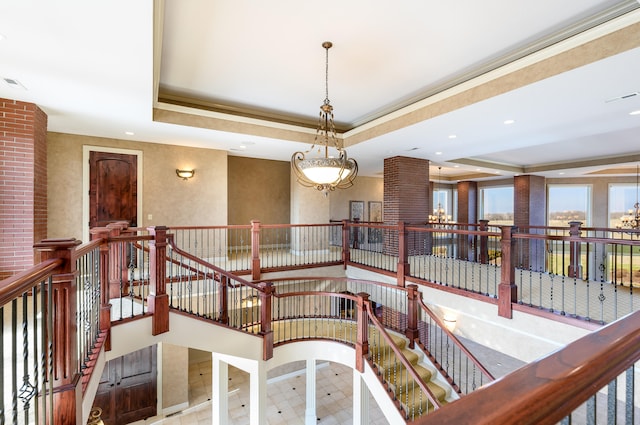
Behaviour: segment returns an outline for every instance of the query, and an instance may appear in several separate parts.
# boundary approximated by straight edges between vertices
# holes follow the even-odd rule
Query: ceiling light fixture
[[[637,165],[636,178],[636,201],[632,209],[628,210],[628,215],[623,215],[620,219],[621,224],[620,224],[619,228],[636,229],[640,229],[640,205],[639,196],[640,188],[639,190],[640,176],[640,165]]]
[[[504,123],[505,125],[509,125],[515,123],[515,120],[511,119],[507,119],[509,120],[505,120]]]
[[[445,209],[440,202],[440,190],[436,188],[435,193],[437,192],[438,202],[437,208],[434,209],[433,214],[428,216],[429,222],[446,223],[451,220],[451,216],[446,214],[446,210]],[[438,168],[438,183],[441,179],[441,165]]]
[[[328,96],[328,52],[333,43],[326,41],[322,45],[326,52],[325,71],[325,98],[320,110],[318,125],[314,142],[310,149],[304,152],[295,152],[291,159],[291,167],[298,181],[302,186],[315,188],[326,195],[337,188],[344,189],[351,187],[358,171],[358,166],[356,160],[347,158],[347,152],[338,141],[335,130],[333,109]],[[317,146],[318,157],[309,158],[305,156]],[[330,144],[337,152],[337,156],[329,156]]]
[[[640,110],[635,110],[633,111],[632,111],[628,114],[631,115],[640,115]]]

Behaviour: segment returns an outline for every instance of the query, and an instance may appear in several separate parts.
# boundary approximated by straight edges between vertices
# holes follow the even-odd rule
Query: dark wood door
[[[130,227],[137,227],[137,155],[132,155],[91,151],[89,160],[90,164],[89,217],[89,228],[102,227],[116,221],[128,221]]]
[[[105,425],[115,425],[126,424],[155,416],[157,412],[157,369],[156,346],[152,346],[109,361],[105,366],[94,401],[94,407],[100,407],[102,411],[101,418]]]

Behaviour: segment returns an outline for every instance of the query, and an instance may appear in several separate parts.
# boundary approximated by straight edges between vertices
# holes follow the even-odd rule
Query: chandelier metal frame
[[[353,186],[358,170],[358,165],[355,159],[347,157],[347,152],[337,138],[334,121],[333,107],[330,102],[328,92],[328,52],[333,44],[327,41],[322,44],[326,54],[325,67],[325,98],[323,103],[320,107],[319,119],[314,142],[309,150],[303,152],[299,151],[293,154],[291,160],[291,166],[298,183],[306,187],[312,187],[326,194],[337,189],[345,189]],[[318,157],[306,157],[317,148]],[[336,149],[337,155],[329,155],[329,148]]]

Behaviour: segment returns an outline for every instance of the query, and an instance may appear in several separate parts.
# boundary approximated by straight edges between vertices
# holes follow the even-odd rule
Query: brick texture
[[[410,224],[425,223],[432,210],[432,194],[429,179],[429,160],[418,159],[398,156],[384,159],[383,215],[385,223],[394,225],[401,221]],[[425,239],[425,235],[420,236],[420,240],[416,240],[415,233],[411,233],[408,242],[409,249],[413,255],[422,253],[431,248]],[[398,243],[397,236],[393,234],[388,234],[385,241],[384,251],[391,256],[397,254],[397,247]]]
[[[528,175],[514,176],[514,225],[519,228],[524,229],[530,226],[544,226],[546,223],[546,181],[544,177]],[[528,269],[536,271],[540,270],[544,270],[545,250],[544,241],[538,240],[521,240],[522,245],[519,250],[520,254],[515,260],[518,268]]]
[[[8,277],[33,265],[36,260],[32,244],[47,237],[47,164],[46,141],[47,115],[34,104],[0,98],[0,280]]]
[[[477,182],[469,181],[462,181],[457,184],[458,199],[457,222],[462,223],[477,223],[478,197]]]
[[[429,183],[429,160],[419,159],[398,156],[384,159],[384,215],[385,222],[392,224],[402,221],[409,223],[425,222],[432,208],[431,195]]]

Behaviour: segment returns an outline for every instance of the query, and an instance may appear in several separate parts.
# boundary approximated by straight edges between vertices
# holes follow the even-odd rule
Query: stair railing
[[[171,234],[167,234],[168,248],[163,266],[166,270],[166,286],[164,290],[168,300],[168,308],[230,327],[245,332],[261,336],[264,342],[264,360],[271,358],[273,350],[272,311],[271,307],[273,290],[272,284],[268,282],[252,283],[224,270],[177,247]]]
[[[56,383],[53,378],[51,365],[55,349],[53,335],[53,277],[64,261],[58,258],[44,261],[3,281],[0,287],[0,419],[0,423],[54,423],[54,403],[53,394]],[[10,333],[9,338],[5,334],[7,329]],[[6,340],[11,341],[5,345]]]
[[[590,419],[588,423],[615,423],[619,405],[623,405],[625,423],[637,423],[634,400],[635,370],[640,360],[640,311],[637,311],[579,339],[541,359],[534,361],[462,398],[415,423],[423,425],[453,423],[460,424],[469,423],[471,417],[475,425],[501,424],[506,425],[552,425],[560,422],[570,424],[578,412]],[[606,405],[603,409],[596,407],[603,399]],[[598,412],[603,413],[604,418],[597,418]],[[606,394],[600,393],[606,386]],[[618,388],[622,394],[616,395]]]
[[[417,339],[418,345],[429,359],[437,366],[442,374],[459,394],[469,394],[484,384],[494,381],[494,377],[451,331],[448,324],[438,317],[424,302],[420,293],[418,300],[418,335]]]
[[[365,325],[368,330],[367,349],[363,352],[364,358],[371,366],[398,408],[408,421],[413,421],[420,417],[441,406],[441,402],[419,375],[413,366],[376,316],[368,299],[368,294],[359,293],[360,303],[364,308],[363,318],[367,321]],[[364,325],[358,323],[359,327]]]

